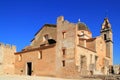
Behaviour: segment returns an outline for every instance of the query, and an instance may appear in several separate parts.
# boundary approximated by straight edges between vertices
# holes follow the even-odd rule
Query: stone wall
[[[27,51],[26,51],[15,53],[15,74],[26,75],[28,75],[27,71],[28,73],[28,70],[27,63],[31,62],[32,64],[32,74],[30,75],[43,76],[55,76],[56,73],[55,72],[56,59],[55,55],[56,56],[55,52],[56,48],[55,45],[50,45],[52,46],[40,47],[40,48]]]
[[[91,39],[86,40],[86,47],[90,49],[90,50],[94,50],[95,52],[96,48],[95,43],[95,38],[91,38]]]
[[[8,44],[6,44],[0,43],[0,74],[14,74],[14,67],[15,61],[15,57],[14,53],[16,52],[16,48],[13,44],[12,46]]]
[[[38,30],[38,32],[35,36],[31,42],[31,46],[39,46],[43,44],[44,44],[45,41],[44,38],[45,35],[48,35],[48,38],[51,39],[52,39],[56,40],[56,35],[57,31],[56,33],[57,29],[56,31],[56,25],[50,24],[45,24],[42,28],[42,30],[41,28],[39,32]]]
[[[96,49],[98,58],[98,62],[97,67],[98,71],[102,72],[103,74],[105,70],[105,68],[106,64],[105,66],[104,62],[106,55],[106,46],[105,42],[101,36],[98,37],[96,37]]]
[[[61,17],[58,17],[57,22],[57,39],[56,48],[57,46],[56,51],[56,59],[57,61],[56,68],[59,75],[57,76],[64,77],[71,77],[79,74],[76,74],[77,70],[77,66],[75,64],[75,47],[76,31],[76,25],[65,20],[64,21],[64,17],[63,16],[59,16]],[[63,49],[65,49],[65,53],[64,54]]]
[[[82,46],[78,46],[77,49],[77,53],[76,58],[77,56],[76,60],[77,58],[77,66],[79,67],[78,70],[79,71],[81,75],[90,75],[90,71],[92,71],[94,74],[94,71],[96,68],[95,60],[96,62],[95,57],[97,55],[95,51],[88,50],[88,49]],[[81,57],[85,57],[85,58],[84,62],[82,59],[84,59]],[[94,66],[91,68],[92,63]],[[85,65],[84,66],[84,67],[81,66]],[[83,63],[84,63],[84,64],[83,65]]]

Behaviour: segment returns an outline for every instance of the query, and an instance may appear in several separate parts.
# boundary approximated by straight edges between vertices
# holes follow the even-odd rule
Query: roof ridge
[[[50,27],[55,27],[56,28],[57,27],[56,24],[45,24],[34,34],[37,35],[41,30],[41,29],[45,27],[45,26]]]

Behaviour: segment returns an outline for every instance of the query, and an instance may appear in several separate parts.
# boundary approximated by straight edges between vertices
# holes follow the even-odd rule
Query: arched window
[[[42,59],[42,51],[39,51],[38,54],[38,59]]]
[[[22,55],[20,55],[22,54],[18,55],[18,61],[21,61],[22,59]]]
[[[44,34],[44,39],[47,40],[49,39],[49,35],[47,33],[45,36]]]
[[[107,37],[105,33],[104,36],[104,40],[107,40]]]

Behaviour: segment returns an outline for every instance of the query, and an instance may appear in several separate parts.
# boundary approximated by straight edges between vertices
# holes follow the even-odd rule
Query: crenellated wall
[[[16,46],[7,44],[0,43],[0,74],[14,74],[14,69],[15,57],[14,53],[16,52]]]

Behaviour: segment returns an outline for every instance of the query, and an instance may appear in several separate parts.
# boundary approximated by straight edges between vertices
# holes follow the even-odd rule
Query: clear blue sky
[[[114,47],[114,64],[120,64],[120,29],[119,31],[120,25],[120,0],[0,0],[0,42],[11,44],[13,44],[17,46],[17,51],[19,51],[26,46],[30,44],[30,40],[34,37],[34,35],[39,29],[43,25],[46,23],[49,23],[56,24],[56,19],[57,17],[62,15],[68,20],[71,22],[77,23],[79,18],[80,18],[81,22],[82,22],[86,23],[93,34],[93,37],[98,36],[100,33],[101,25],[106,15],[106,12],[112,26],[113,31]]]

